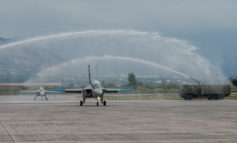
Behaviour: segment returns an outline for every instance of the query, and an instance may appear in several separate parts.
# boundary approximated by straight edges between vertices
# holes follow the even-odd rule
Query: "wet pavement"
[[[90,100],[85,106],[79,106],[80,97],[74,96],[67,97],[67,96],[58,95],[56,96],[50,96],[50,101],[48,102],[42,100],[32,101],[33,96],[0,96],[0,142],[18,143],[31,142],[43,143],[47,142],[52,143],[80,142],[93,143],[119,143],[123,142],[134,143],[155,143],[159,142],[164,143],[170,142],[181,143],[196,143],[207,142],[211,143],[222,142],[224,143],[229,142],[237,143],[237,101],[233,100],[221,100],[217,101],[197,100],[193,101],[173,100],[141,101],[142,100],[122,101],[108,101],[108,106],[101,106],[97,107],[94,100]]]

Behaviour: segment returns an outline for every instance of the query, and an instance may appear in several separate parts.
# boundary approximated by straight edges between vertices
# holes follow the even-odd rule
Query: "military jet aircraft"
[[[38,90],[34,91],[21,91],[21,93],[28,93],[35,94],[34,100],[36,100],[38,96],[41,96],[43,98],[44,97],[46,101],[48,100],[47,95],[46,97],[47,93],[58,93],[58,91],[47,91],[42,87],[41,86]]]
[[[83,100],[81,101],[80,102],[80,106],[83,106],[87,98],[93,98],[97,99],[97,101],[96,105],[99,106],[99,102],[101,102],[105,107],[106,105],[106,100],[104,100],[104,93],[116,93],[122,91],[133,91],[130,89],[119,89],[103,88],[101,87],[101,83],[99,81],[95,80],[92,81],[91,79],[90,66],[91,65],[88,65],[89,83],[85,88],[77,89],[56,89],[52,91],[56,91],[70,93],[82,93]]]

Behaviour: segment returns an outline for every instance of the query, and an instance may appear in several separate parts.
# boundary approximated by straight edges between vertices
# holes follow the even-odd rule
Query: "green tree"
[[[128,83],[130,86],[134,86],[138,84],[137,83],[136,77],[134,73],[129,73],[128,76]]]
[[[236,86],[237,86],[237,77],[232,77],[231,80],[232,84]]]

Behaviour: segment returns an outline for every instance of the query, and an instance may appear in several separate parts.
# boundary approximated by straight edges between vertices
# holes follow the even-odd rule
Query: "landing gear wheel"
[[[80,100],[80,106],[84,105],[83,104],[82,100],[81,102]]]
[[[106,105],[106,101],[104,99],[103,104],[105,107]]]
[[[34,102],[36,100],[35,96],[34,98]]]
[[[48,98],[46,96],[46,101],[48,101]]]
[[[97,102],[97,106],[99,106],[99,102]]]

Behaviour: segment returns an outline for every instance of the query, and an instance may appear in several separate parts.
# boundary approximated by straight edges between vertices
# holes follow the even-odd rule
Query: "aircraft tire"
[[[80,106],[83,106],[83,102],[81,100],[80,102]]]
[[[106,100],[104,100],[103,103],[104,106],[106,106]]]
[[[99,106],[99,103],[97,101],[96,105]]]

